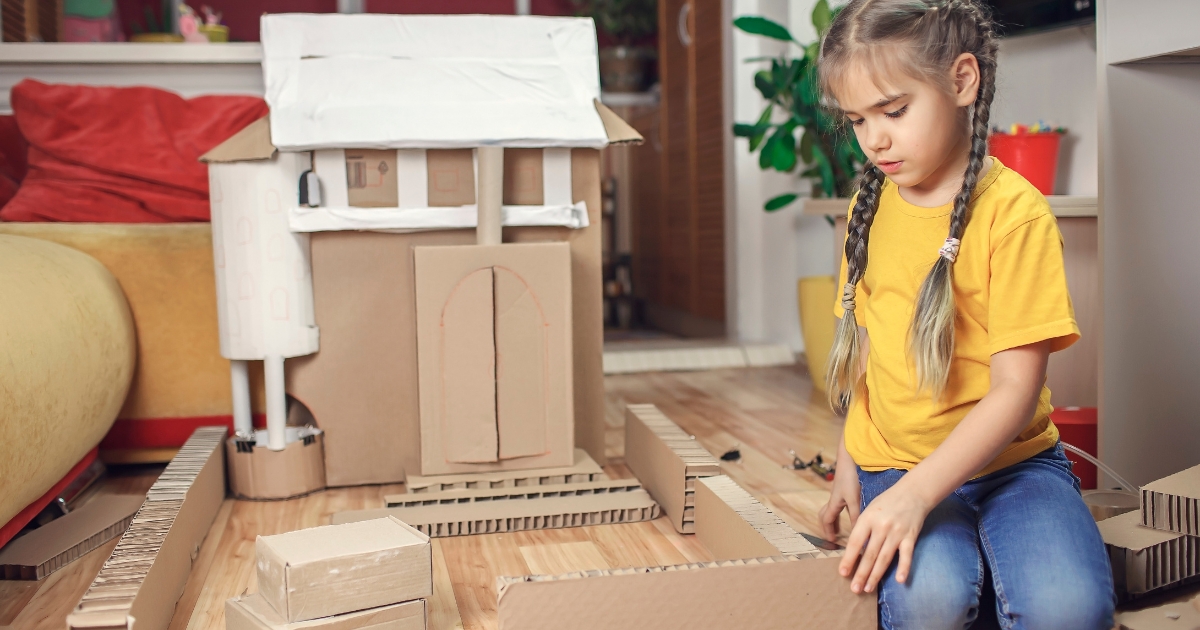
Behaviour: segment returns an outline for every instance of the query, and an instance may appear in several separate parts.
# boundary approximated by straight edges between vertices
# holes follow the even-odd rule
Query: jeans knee
[[[912,579],[909,584],[900,584],[889,578],[884,587],[880,589],[880,624],[887,630],[944,630],[965,628],[974,618],[979,604],[979,595],[976,585],[964,580],[954,580],[927,576],[926,579]]]
[[[1025,609],[1010,611],[1014,630],[1053,628],[1057,630],[1108,630],[1113,627],[1114,603],[1112,593],[1104,590],[1083,588],[1079,585],[1071,585],[1064,588],[1053,589],[1025,605]]]

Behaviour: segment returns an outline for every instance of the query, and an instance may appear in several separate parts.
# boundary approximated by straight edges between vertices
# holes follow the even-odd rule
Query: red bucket
[[[1023,176],[1044,195],[1053,195],[1061,134],[1056,132],[1043,133],[993,134],[989,136],[989,152],[1002,163]]]

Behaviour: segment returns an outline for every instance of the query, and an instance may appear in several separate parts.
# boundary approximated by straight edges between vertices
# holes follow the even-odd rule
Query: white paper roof
[[[271,109],[271,136],[278,149],[295,151],[322,148],[445,148],[496,145],[519,147],[604,147],[608,139],[593,102],[600,97],[596,33],[593,20],[582,18],[465,15],[461,16],[402,15],[274,14],[261,17],[261,32],[266,99]]]

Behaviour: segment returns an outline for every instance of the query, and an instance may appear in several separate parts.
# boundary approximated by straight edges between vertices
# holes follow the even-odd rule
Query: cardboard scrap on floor
[[[389,495],[385,496],[385,503],[388,508],[393,508],[501,501],[506,500],[532,500],[555,497],[580,496],[640,490],[642,486],[637,479],[630,480],[607,480],[584,483],[470,490],[454,490],[445,492]]]
[[[1101,521],[1097,524],[1105,542],[1114,576],[1114,586],[1119,599],[1123,601],[1200,576],[1200,538],[1140,526],[1140,513],[1135,511]]]
[[[1200,466],[1196,466],[1148,484],[1141,489],[1141,524],[1147,527],[1195,536],[1200,536]]]
[[[1120,630],[1200,630],[1200,595],[1189,602],[1181,602],[1152,607],[1137,611],[1117,613],[1115,621]]]
[[[729,628],[768,628],[873,629],[877,627],[877,596],[852,594],[848,580],[837,573],[839,558],[802,558],[779,557],[670,566],[590,571],[557,576],[526,576],[497,578],[499,630],[594,630],[617,628],[687,628],[691,630],[725,630]]]
[[[361,629],[384,630],[425,630],[427,614],[426,600],[417,600],[339,615],[298,622],[288,622],[259,594],[253,594],[227,600],[225,611],[226,630],[338,630]]]
[[[627,466],[645,485],[647,489],[668,515],[674,528],[681,533],[694,533],[694,487],[697,479],[721,474],[719,461],[654,406],[650,404],[627,405],[625,431],[625,457]]]
[[[304,529],[272,536],[259,536],[256,541],[257,570],[260,595],[288,622],[305,621],[413,600],[429,598],[432,594],[432,551],[428,537],[396,518],[386,517],[366,521]]]
[[[138,630],[163,630],[167,628],[191,571],[193,561],[225,497],[225,465],[223,444],[227,429],[221,426],[197,428],[150,489],[145,502],[93,582],[67,620],[67,627],[76,630],[133,628],[135,623]]]
[[[0,579],[13,580],[40,580],[124,532],[146,498],[140,495],[100,495],[94,497],[87,503],[63,516],[12,541],[0,550]]]
[[[695,531],[697,538],[717,560],[740,559],[780,555],[811,555],[820,556],[827,555],[726,475],[696,480],[696,524]]]
[[[603,480],[607,478],[601,467],[582,448],[575,448],[572,466],[526,470],[510,470],[479,473],[466,473],[430,476],[409,475],[405,483],[408,493],[438,492],[467,489],[522,487],[541,485],[555,485],[581,483]],[[395,496],[404,495],[388,495],[385,500]]]
[[[627,491],[573,496],[563,496],[524,500],[517,499],[500,501],[346,511],[335,513],[331,520],[336,524],[394,516],[431,537],[439,537],[598,525],[603,524],[646,521],[659,517],[659,507],[645,490],[636,489]]]

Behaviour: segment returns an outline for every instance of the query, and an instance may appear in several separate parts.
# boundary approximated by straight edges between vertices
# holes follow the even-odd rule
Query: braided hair
[[[954,346],[955,304],[953,286],[953,264],[970,216],[972,194],[987,156],[987,141],[991,104],[994,97],[998,43],[990,13],[981,0],[852,0],[836,17],[822,41],[818,65],[823,93],[832,101],[832,87],[855,59],[893,60],[912,76],[946,84],[947,70],[962,53],[974,54],[979,66],[980,86],[971,111],[971,144],[962,186],[954,197],[949,233],[936,261],[920,288],[910,329],[909,342],[916,369],[918,390],[927,389],[938,398],[947,386]],[[859,383],[861,346],[854,314],[856,287],[865,274],[870,228],[877,212],[884,176],[876,166],[869,164],[860,179],[858,195],[849,219],[845,249],[847,276],[842,295],[843,316],[838,324],[828,363],[827,391],[833,407],[843,409]]]

